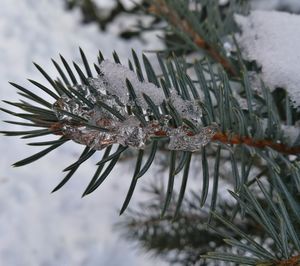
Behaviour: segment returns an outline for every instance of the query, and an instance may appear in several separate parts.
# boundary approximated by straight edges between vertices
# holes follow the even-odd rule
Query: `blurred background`
[[[81,200],[81,194],[89,180],[98,158],[87,161],[72,180],[58,192],[51,194],[50,192],[64,175],[60,171],[78,158],[81,149],[80,145],[68,144],[39,161],[21,168],[11,168],[13,163],[34,153],[34,148],[25,145],[25,141],[14,138],[0,137],[0,149],[2,153],[0,157],[0,265],[16,266],[31,265],[51,266],[78,265],[93,266],[98,265],[113,266],[140,265],[144,266],[169,265],[152,254],[142,253],[135,243],[125,242],[113,225],[122,221],[123,217],[118,214],[130,184],[133,161],[125,160],[116,167],[111,175],[96,192]],[[59,60],[59,53],[69,60],[80,61],[78,47],[84,50],[90,62],[94,62],[99,49],[109,59],[113,51],[117,51],[122,62],[126,65],[133,47],[139,55],[144,50],[164,49],[165,43],[156,37],[159,31],[144,32],[140,34],[135,25],[143,26],[155,22],[151,18],[137,14],[132,1],[91,0],[0,0],[0,98],[13,101],[18,98],[16,91],[7,81],[12,81],[25,87],[29,84],[27,78],[46,83],[31,62],[38,62],[53,78],[57,75],[50,58]],[[300,0],[252,0],[253,8],[264,8],[300,12]],[[145,177],[150,180],[162,170],[158,162]],[[139,191],[133,195],[132,205],[137,204],[145,195]],[[18,127],[1,122],[1,130],[17,130]],[[9,116],[1,111],[0,120],[10,120]],[[148,54],[150,59],[156,56],[153,54]]]
[[[35,152],[35,150],[25,145],[25,141],[14,138],[0,137],[0,184],[0,265],[22,266],[27,265],[56,265],[105,265],[109,266],[130,265],[161,265],[148,256],[138,252],[115,233],[112,225],[121,219],[118,214],[131,180],[130,168],[134,166],[130,162],[120,164],[99,190],[81,200],[81,195],[95,168],[96,160],[87,162],[73,180],[57,193],[49,194],[63,176],[62,169],[77,159],[81,149],[81,145],[70,145],[51,154],[46,158],[27,167],[11,168],[12,163]],[[136,18],[129,18],[129,14],[116,10],[115,17],[111,17],[114,23],[104,22],[103,27],[95,20],[88,18],[92,11],[84,8],[93,2],[100,17],[106,19],[115,7],[115,1],[100,1],[30,0],[1,0],[0,17],[0,98],[13,101],[19,98],[16,91],[7,81],[13,81],[26,87],[32,88],[26,79],[30,78],[45,84],[45,80],[35,68],[32,62],[37,62],[54,77],[58,75],[51,62],[51,58],[58,60],[60,52],[67,60],[80,62],[79,46],[84,50],[90,62],[95,62],[99,48],[106,57],[110,57],[114,50],[118,51],[121,61],[126,63],[132,47],[139,53],[144,49],[163,46],[153,34],[145,34],[144,38],[123,39],[118,35],[135,23]],[[1,122],[1,130],[10,130],[19,128]],[[133,4],[129,1],[123,1],[124,8],[131,10]],[[10,116],[0,112],[1,120],[10,120]]]

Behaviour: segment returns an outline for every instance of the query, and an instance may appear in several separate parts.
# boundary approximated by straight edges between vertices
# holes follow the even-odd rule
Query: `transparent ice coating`
[[[168,136],[170,140],[168,147],[171,150],[195,151],[200,149],[210,141],[212,137],[217,131],[217,126],[210,126],[201,128],[197,134],[191,136],[186,127],[171,128],[169,124],[171,117],[167,115],[161,117],[159,121],[156,120],[148,121],[146,125],[142,126],[138,118],[132,115],[126,115],[125,121],[121,121],[106,110],[98,106],[91,109],[84,105],[77,102],[76,100],[63,97],[54,104],[54,109],[59,119],[63,125],[63,132],[65,136],[76,142],[90,147],[97,150],[100,150],[110,145],[117,143],[124,146],[128,146],[139,149],[145,148],[147,142],[151,136],[156,136],[158,132],[163,135]],[[85,119],[85,121],[81,123],[69,115],[61,111],[63,110]],[[117,103],[110,97],[106,97],[107,103],[112,106]],[[108,130],[108,132],[104,132],[95,128],[97,126]],[[100,99],[104,100],[105,96]]]
[[[111,114],[99,107],[95,107],[91,109],[82,103],[75,99],[71,99],[65,96],[57,100],[53,107],[56,114],[62,125],[63,134],[77,143],[85,145],[98,150],[102,149],[116,142],[116,135],[110,132],[105,132],[98,130],[93,127],[107,128],[112,130],[117,127],[118,122]],[[77,119],[72,115],[76,115]],[[69,113],[65,113],[65,111]]]
[[[115,143],[116,143],[116,135],[112,133],[102,132],[97,131],[99,130],[95,130],[87,129],[89,128],[82,126],[84,127],[66,127],[65,130],[66,136],[67,136],[75,142],[92,148],[96,150],[100,150],[105,148]]]
[[[116,143],[127,146],[139,149],[143,149],[152,136],[168,136],[170,140],[168,147],[172,150],[196,151],[208,143],[217,131],[217,127],[213,126],[203,127],[201,119],[202,115],[200,104],[196,101],[183,99],[178,95],[176,91],[171,89],[171,96],[167,99],[175,108],[181,117],[189,120],[199,129],[197,134],[192,135],[187,127],[172,128],[170,122],[171,116],[160,112],[160,119],[155,119],[148,105],[143,98],[143,93],[146,93],[153,101],[155,105],[159,106],[165,100],[162,90],[151,83],[147,82],[140,82],[134,72],[119,64],[112,63],[106,60],[101,63],[100,68],[101,72],[98,77],[88,79],[90,85],[74,85],[70,91],[76,90],[94,106],[86,103],[76,96],[76,93],[71,97],[64,95],[54,103],[53,108],[62,126],[62,131],[65,136],[78,143],[99,150]],[[126,78],[128,78],[134,86],[138,100],[139,107],[142,107],[142,114],[145,118],[146,124],[142,124],[136,116],[130,114],[127,110],[135,104],[130,102],[128,92],[126,85]],[[109,111],[101,106],[101,101],[123,116],[124,120],[121,120]]]

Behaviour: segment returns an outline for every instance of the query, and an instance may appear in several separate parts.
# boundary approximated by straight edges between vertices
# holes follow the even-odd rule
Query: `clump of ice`
[[[195,151],[199,150],[210,142],[212,137],[217,133],[218,129],[219,128],[215,125],[211,125],[206,127],[201,128],[199,132],[197,134],[190,136],[188,136],[184,127],[179,127],[175,129],[169,131],[168,133],[170,140],[168,147],[171,150],[191,151]]]
[[[235,20],[240,27],[242,32],[237,38],[239,44],[247,59],[254,60],[262,67],[262,71],[261,75],[264,82],[272,89],[279,87],[286,89],[289,92],[290,96],[296,107],[300,107],[300,20],[300,16],[283,12],[271,11],[257,11],[251,11],[249,16],[236,15]]]
[[[111,95],[106,95],[98,91],[98,95],[89,98],[88,95],[93,95],[88,91],[86,91],[87,98],[96,105],[93,107],[89,107],[84,103],[75,98],[70,98],[65,95],[63,96],[54,103],[53,108],[58,118],[62,125],[62,130],[64,135],[74,141],[74,142],[88,146],[96,150],[101,150],[113,144],[118,143],[124,146],[130,146],[136,148],[144,148],[149,137],[150,127],[142,127],[139,120],[134,116],[130,116],[125,112],[125,108],[119,105],[117,99]],[[107,105],[120,113],[124,117],[124,121],[122,121],[104,108],[96,104],[97,98]],[[83,92],[82,86],[73,86],[78,91]],[[104,131],[101,129],[107,129]]]
[[[136,148],[141,149],[145,148],[147,140],[148,140],[151,129],[148,127],[143,127],[140,125],[140,121],[134,116],[129,116],[126,120],[119,124],[118,128],[117,129],[117,142],[122,145],[124,146],[128,146]]]
[[[63,96],[54,103],[53,108],[61,124],[63,135],[77,143],[87,146],[96,150],[100,150],[117,143],[124,146],[128,146],[139,149],[144,149],[152,136],[156,136],[157,133],[162,133],[170,138],[169,148],[171,150],[196,151],[208,143],[216,132],[217,128],[213,125],[208,127],[200,127],[198,133],[191,135],[187,127],[182,126],[178,128],[172,128],[169,124],[172,117],[168,115],[163,115],[157,120],[148,121],[143,125],[136,116],[127,114],[124,107],[119,105],[117,100],[111,95],[106,95],[99,92],[97,96],[90,97],[90,99],[95,105],[91,107],[75,98],[69,98],[67,95]],[[192,119],[196,113],[193,107],[190,101],[188,105],[183,99],[181,112],[186,116]],[[119,110],[124,119],[120,119],[96,103],[99,98],[109,106],[115,110]],[[82,91],[82,87],[74,86],[75,89]],[[186,108],[192,108],[191,110]]]

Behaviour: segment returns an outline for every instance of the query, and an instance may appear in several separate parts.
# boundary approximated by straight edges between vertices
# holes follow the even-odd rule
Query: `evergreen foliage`
[[[140,210],[128,212],[126,220],[121,226],[126,228],[126,235],[138,240],[148,249],[166,257],[170,262],[185,265],[210,265],[215,260],[243,265],[300,265],[300,166],[299,162],[300,146],[300,136],[292,143],[287,136],[283,126],[295,126],[300,112],[292,106],[287,92],[283,90],[272,92],[261,81],[261,92],[254,90],[249,72],[258,71],[254,63],[245,61],[234,38],[234,33],[238,30],[233,19],[234,12],[247,13],[248,9],[245,1],[233,0],[220,5],[218,0],[202,0],[196,1],[149,0],[143,7],[144,11],[156,17],[163,25],[167,46],[166,51],[156,51],[160,70],[155,69],[146,55],[139,56],[132,50],[133,61],[128,61],[128,68],[132,70],[141,84],[151,84],[161,89],[165,97],[159,105],[145,92],[141,100],[136,85],[128,78],[123,86],[127,88],[128,102],[124,103],[119,95],[113,95],[104,82],[105,91],[100,95],[94,78],[104,76],[102,66],[105,57],[99,52],[97,63],[91,65],[80,48],[82,68],[77,63],[70,64],[62,55],[60,63],[52,60],[59,77],[52,79],[40,65],[34,64],[47,81],[47,86],[32,80],[28,81],[54,100],[46,101],[29,89],[11,82],[22,98],[17,102],[3,101],[7,104],[23,110],[19,113],[6,108],[0,110],[19,119],[5,122],[30,127],[28,131],[1,131],[5,135],[31,139],[48,135],[56,136],[54,140],[30,142],[29,146],[42,146],[41,151],[13,164],[17,167],[32,163],[68,141],[78,142],[85,145],[78,160],[63,170],[67,174],[52,191],[60,190],[72,177],[80,166],[100,149],[80,137],[69,132],[87,132],[87,139],[93,134],[118,137],[118,130],[111,125],[121,125],[129,116],[138,120],[137,130],[153,129],[145,138],[145,147],[139,147],[131,183],[120,213],[126,211],[139,179],[146,174],[160,150],[167,151],[169,160],[168,183],[165,191],[154,185],[150,191],[156,198],[147,209],[142,203]],[[114,140],[103,146],[102,157],[82,196],[92,193],[104,182],[127,149],[134,145],[130,142],[127,146]],[[201,194],[193,193],[188,199],[185,192],[191,164],[196,160],[201,160],[203,177]],[[231,169],[225,178],[232,183],[230,194],[237,203],[229,207],[218,198],[220,181],[223,177],[223,162],[230,163]],[[174,91],[177,99],[201,109],[202,115],[195,120],[188,118],[174,106]],[[182,148],[170,146],[173,137],[170,132],[181,132]],[[190,149],[196,135],[206,139],[201,148]],[[174,192],[174,181],[177,175],[183,175],[179,193]],[[72,102],[81,111],[67,110],[61,106],[67,102]],[[229,53],[223,46],[228,39],[236,48]],[[170,32],[182,42],[171,42],[166,38]],[[91,118],[91,113],[102,114],[95,123]],[[115,51],[113,57],[115,64],[122,64]],[[187,55],[193,52],[193,62]],[[184,56],[176,57],[174,52]],[[116,72],[115,79],[120,78]],[[187,114],[194,114],[193,110]]]

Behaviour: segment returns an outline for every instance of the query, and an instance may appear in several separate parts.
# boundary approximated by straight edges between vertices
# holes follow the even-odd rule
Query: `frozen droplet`
[[[170,141],[168,147],[171,150],[191,151],[195,151],[199,150],[204,146],[209,143],[211,139],[215,134],[217,131],[217,126],[213,125],[205,127],[203,127],[197,134],[190,136],[188,135],[186,130],[184,127],[180,127],[172,130],[168,132],[168,137],[169,135]]]
[[[64,135],[77,143],[88,146],[94,149],[100,150],[112,144],[117,143],[117,134],[116,132],[120,122],[118,118],[102,107],[97,104],[96,102],[100,100],[104,102],[109,106],[114,109],[125,114],[124,108],[118,104],[116,99],[112,96],[100,93],[96,96],[91,94],[89,90],[86,86],[77,86],[73,88],[81,93],[85,93],[86,98],[94,102],[94,107],[90,107],[75,98],[69,98],[68,96],[64,95],[54,103],[53,108],[58,118],[63,124],[62,130]],[[100,128],[108,129],[108,132],[101,130]],[[99,126],[99,130],[94,128]]]

